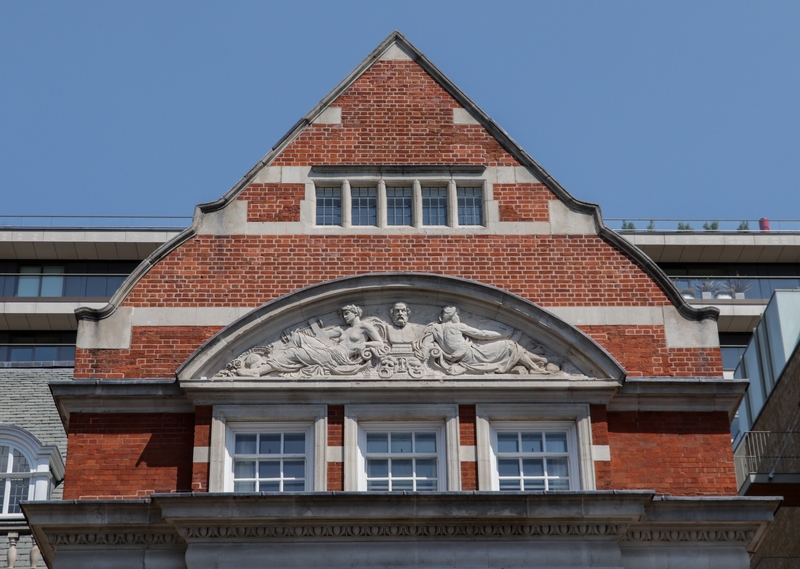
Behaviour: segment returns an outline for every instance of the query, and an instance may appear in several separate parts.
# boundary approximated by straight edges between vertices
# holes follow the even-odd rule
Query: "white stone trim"
[[[342,446],[327,446],[327,461],[331,463],[341,463],[344,461],[343,456],[344,454]]]
[[[688,320],[681,315],[674,306],[663,306],[666,343],[668,348],[719,348],[719,339],[717,323],[714,319],[707,319],[699,321],[693,320]]]
[[[193,463],[208,463],[210,459],[210,446],[198,446],[193,448]]]
[[[379,60],[384,61],[413,61],[412,57],[401,47],[394,43],[389,46],[379,59]]]
[[[327,486],[327,405],[223,405],[214,407],[212,412],[209,478],[209,492],[224,492],[226,476],[226,440],[228,423],[263,423],[267,422],[284,423],[292,422],[313,424],[314,439],[313,444],[314,491],[325,491]]]
[[[596,235],[598,232],[593,215],[588,213],[580,213],[572,211],[559,199],[548,201],[549,213],[552,234],[563,235]]]
[[[404,404],[364,405],[345,405],[344,430],[344,491],[358,491],[359,469],[359,421],[388,422],[441,421],[444,426],[446,475],[448,491],[456,491],[461,489],[458,406],[454,404]]]
[[[477,458],[476,447],[472,445],[461,445],[459,449],[461,462],[476,462]]]
[[[312,124],[342,124],[342,111],[341,107],[337,107],[331,106],[322,111],[323,112],[312,121]]]
[[[607,462],[611,461],[611,454],[609,445],[592,445],[592,454],[595,462]]]
[[[567,421],[574,422],[577,430],[579,471],[581,490],[586,491],[596,490],[596,486],[592,450],[591,423],[588,405],[580,404],[477,404],[476,408],[476,441],[478,464],[478,490],[492,490],[493,466],[491,446],[491,422],[496,421],[544,422],[553,421]]]
[[[472,115],[467,109],[456,107],[458,108],[453,108],[453,123],[457,125],[479,125],[479,123]]]

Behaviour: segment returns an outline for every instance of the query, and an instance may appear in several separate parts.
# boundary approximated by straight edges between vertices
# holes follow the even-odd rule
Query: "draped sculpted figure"
[[[313,319],[309,321],[310,328],[294,330],[289,336],[285,346],[266,354],[253,354],[244,361],[244,366],[237,369],[237,375],[256,377],[274,372],[289,373],[301,371],[309,375],[323,375],[327,373],[334,375],[354,374],[362,370],[370,361],[374,354],[381,354],[385,349],[382,337],[371,323],[361,321],[362,309],[354,305],[346,305],[338,311],[348,327],[321,328],[319,321]]]
[[[419,345],[428,354],[450,375],[459,375],[465,373],[481,374],[492,373],[506,373],[519,365],[536,374],[547,374],[560,371],[557,365],[548,364],[548,360],[531,352],[499,332],[488,330],[481,330],[462,323],[455,307],[449,306],[441,310],[438,323],[431,323],[426,327]],[[431,342],[438,346],[439,350],[431,349]],[[474,340],[482,342],[475,344]]]

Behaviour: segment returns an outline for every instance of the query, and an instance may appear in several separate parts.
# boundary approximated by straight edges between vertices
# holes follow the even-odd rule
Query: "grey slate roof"
[[[45,444],[56,444],[61,452],[62,458],[66,458],[66,435],[48,385],[51,382],[71,381],[73,377],[73,368],[40,369],[32,368],[23,369],[0,369],[0,422],[12,423],[29,431]]]

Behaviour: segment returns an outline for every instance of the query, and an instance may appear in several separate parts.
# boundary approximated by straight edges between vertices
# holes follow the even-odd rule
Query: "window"
[[[479,490],[527,491],[595,490],[593,447],[591,440],[591,425],[588,404],[484,404],[476,406],[476,442],[479,473],[478,480]],[[596,452],[608,455],[610,449],[598,447]],[[598,456],[597,460],[609,460]]]
[[[422,197],[423,225],[447,225],[448,218],[447,213],[447,187],[422,187]]]
[[[400,187],[386,187],[387,205],[387,224],[391,226],[410,226],[412,223],[412,189]]]
[[[64,266],[50,265],[45,266],[21,266],[18,282],[17,296],[26,297],[58,297],[63,296],[64,272]]]
[[[357,226],[373,226],[377,225],[377,190],[374,188],[351,188],[352,218],[352,225]]]
[[[483,226],[485,218],[484,209],[484,188],[479,186],[460,186],[452,179],[446,181],[388,180],[380,179],[370,183],[359,179],[357,186],[351,187],[349,180],[344,180],[337,185],[329,181],[316,187],[316,226],[367,227],[434,227]]]
[[[493,425],[493,447],[497,480],[497,488],[502,491],[537,491],[574,490],[578,479],[575,469],[576,459],[573,455],[575,445],[573,427],[568,424],[546,428],[543,424],[532,423],[527,425],[498,423]]]
[[[195,452],[209,462],[209,492],[286,492],[325,491],[327,475],[327,407],[323,405],[224,405],[213,407],[210,448],[195,448]]]
[[[482,188],[476,187],[457,187],[457,194],[458,220],[459,225],[482,225],[483,221]]]
[[[279,426],[266,424],[259,432],[238,432],[238,429],[232,429],[233,440],[232,477],[234,492],[299,492],[310,490],[307,483],[311,479],[309,443],[311,437],[308,429],[298,430],[296,425],[285,426],[285,430]]]
[[[56,445],[43,445],[35,436],[26,430],[11,424],[0,423],[0,520],[4,517],[22,517],[20,502],[24,500],[47,500],[54,486],[54,480],[62,480],[64,473],[64,464]]]
[[[439,475],[443,470],[442,465],[441,442],[443,425],[418,426],[412,430],[411,425],[395,424],[371,424],[362,427],[362,440],[359,445],[363,452],[363,457],[367,491],[436,491],[445,487]]]
[[[327,187],[320,187],[316,189],[316,201],[317,207],[316,224],[321,226],[328,225],[341,225],[341,188]]]
[[[350,491],[395,492],[410,491],[418,492],[460,490],[460,467],[457,405],[440,404],[414,404],[410,405],[346,405],[344,428],[344,489]]]
[[[32,331],[23,331],[19,332],[0,332],[0,363],[41,362],[73,362],[75,357],[76,332]]]
[[[20,514],[21,510],[19,505],[19,501],[29,499],[29,495],[32,488],[30,475],[31,469],[29,461],[19,449],[9,445],[0,445],[0,490],[2,490],[2,514]]]

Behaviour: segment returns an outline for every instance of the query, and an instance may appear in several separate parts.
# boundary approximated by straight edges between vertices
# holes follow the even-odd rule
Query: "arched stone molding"
[[[10,446],[21,452],[27,459],[30,469],[24,476],[30,478],[32,491],[27,499],[38,500],[47,500],[54,485],[64,479],[64,462],[57,445],[44,444],[28,430],[13,424],[0,422],[0,446]],[[13,477],[20,477],[15,473]]]
[[[549,354],[556,354],[563,367],[584,378],[623,381],[626,372],[613,357],[585,334],[532,302],[494,287],[448,276],[411,273],[382,273],[343,278],[306,288],[270,302],[242,317],[204,343],[177,371],[178,380],[195,380],[215,377],[230,362],[252,348],[275,342],[288,331],[308,326],[308,322],[323,317],[328,320],[343,306],[352,304],[365,308],[365,316],[380,310],[386,312],[395,302],[404,302],[416,310],[420,307],[430,315],[446,306],[455,306],[474,321],[490,322],[515,331],[544,349]]]

